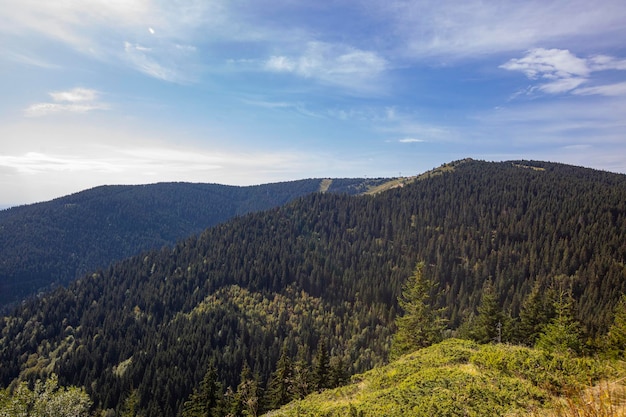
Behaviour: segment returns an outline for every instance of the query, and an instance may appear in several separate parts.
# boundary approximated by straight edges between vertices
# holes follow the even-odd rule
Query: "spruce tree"
[[[399,305],[404,313],[396,319],[397,330],[394,335],[390,355],[394,359],[406,353],[429,346],[440,341],[445,327],[445,321],[442,317],[443,309],[433,309],[431,295],[435,288],[435,284],[424,277],[424,262],[419,262],[413,273],[404,284],[402,293],[398,300]]]
[[[222,390],[221,385],[217,380],[217,372],[214,366],[210,365],[201,382],[199,390],[194,390],[194,393],[190,396],[189,400],[184,403],[182,417],[217,417],[219,414],[219,407],[222,396]]]
[[[488,343],[500,341],[501,330],[505,320],[501,309],[491,280],[484,282],[480,304],[478,307],[478,314],[475,319],[470,333],[472,338],[479,343]]]
[[[315,361],[315,365],[313,375],[313,381],[315,389],[321,391],[325,389],[330,387],[330,360],[326,346],[324,342],[321,340],[319,341]]]
[[[614,315],[613,322],[608,332],[606,340],[606,346],[609,353],[613,356],[623,358],[626,356],[626,295],[623,294],[614,310]]]
[[[571,289],[571,282],[567,283],[567,277],[561,276],[556,278],[557,286],[556,291],[555,316],[540,335],[537,340],[535,347],[551,352],[555,352],[565,354],[582,354],[582,344],[580,340],[581,331],[579,323],[574,319],[574,302]]]
[[[282,350],[281,355],[277,363],[275,370],[270,377],[266,393],[266,400],[267,406],[271,409],[275,409],[291,401],[293,393],[293,372],[292,365],[285,346]]]
[[[555,293],[553,288],[544,289],[537,279],[530,293],[525,299],[522,305],[519,315],[519,321],[515,333],[516,340],[520,343],[529,346],[533,346],[544,329],[555,316]]]
[[[313,389],[313,377],[309,363],[307,360],[308,347],[303,345],[299,347],[296,361],[293,365],[293,383],[292,387],[293,393],[293,399],[302,399],[308,395]]]

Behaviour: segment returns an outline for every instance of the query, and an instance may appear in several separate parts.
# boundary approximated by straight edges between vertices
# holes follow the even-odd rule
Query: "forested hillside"
[[[79,276],[142,251],[173,244],[178,240],[239,215],[280,206],[297,197],[324,189],[329,192],[357,194],[377,185],[386,180],[342,179],[329,180],[312,179],[247,187],[240,187],[210,184],[171,183],[131,186],[102,186],[47,202],[12,208],[0,212],[0,309],[8,303],[20,300],[26,296],[54,284],[65,284]]]
[[[437,282],[436,306],[444,306],[451,330],[475,315],[485,282],[489,280],[499,306],[514,320],[531,289],[545,287],[557,274],[566,276],[572,287],[576,315],[588,340],[605,332],[612,319],[611,312],[626,287],[626,176],[539,161],[495,163],[462,160],[421,176],[420,180],[369,197],[318,193],[302,197],[284,206],[236,218],[167,248],[147,252],[85,276],[68,287],[26,302],[0,323],[0,382],[5,386],[16,378],[33,379],[55,371],[62,384],[83,386],[99,408],[114,410],[132,398],[147,415],[175,416],[212,366],[224,391],[236,394],[241,386],[269,387],[282,353],[305,371],[330,374],[314,367],[324,362],[337,373],[353,374],[385,362],[390,345],[400,289],[418,261],[425,261],[425,273]],[[315,359],[327,351],[328,361]],[[325,385],[319,385],[304,387],[309,392]]]

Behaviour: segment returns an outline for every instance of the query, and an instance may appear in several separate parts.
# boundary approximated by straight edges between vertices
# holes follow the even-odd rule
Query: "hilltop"
[[[471,341],[451,339],[405,356],[392,363],[352,377],[351,382],[345,386],[311,395],[302,400],[292,402],[278,410],[267,413],[266,417],[349,416],[361,417],[374,416],[398,417],[409,416],[422,417],[441,416],[498,416],[547,415],[560,409],[560,415],[623,415],[626,389],[618,379],[625,377],[623,365],[609,361],[554,355],[535,349],[508,345],[479,345]],[[594,394],[584,392],[594,385],[604,391]],[[605,409],[605,414],[583,413]],[[571,408],[581,414],[567,414]],[[607,412],[612,406],[614,414]],[[560,401],[567,396],[567,402]]]

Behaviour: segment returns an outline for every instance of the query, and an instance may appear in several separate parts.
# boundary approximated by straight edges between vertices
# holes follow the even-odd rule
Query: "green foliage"
[[[497,342],[501,342],[502,335],[502,331],[505,321],[504,315],[496,293],[491,280],[487,280],[483,285],[480,303],[477,309],[479,314],[473,320],[469,321],[465,331],[471,339],[483,344]]]
[[[273,409],[278,408],[287,403],[293,399],[294,385],[294,374],[291,361],[286,348],[284,346],[280,357],[276,366],[276,370],[271,374],[266,391],[266,403],[269,409]]]
[[[200,386],[208,363],[214,362],[221,385],[235,394],[244,361],[259,375],[259,386],[266,387],[285,345],[293,362],[295,398],[312,391],[311,368],[319,340],[326,341],[330,357],[343,360],[348,376],[382,364],[390,351],[392,324],[398,312],[397,298],[417,259],[424,260],[432,279],[437,283],[451,329],[479,308],[484,281],[491,279],[501,309],[515,318],[534,283],[546,289],[552,277],[562,274],[573,277],[572,296],[577,301],[575,315],[589,339],[606,333],[612,321],[611,310],[626,289],[623,262],[626,252],[626,176],[540,162],[498,163],[466,161],[409,184],[368,197],[315,193],[273,210],[240,216],[172,246],[147,252],[82,277],[71,285],[20,304],[12,314],[0,319],[0,384],[7,387],[14,379],[32,380],[55,371],[64,383],[85,387],[98,409],[118,409],[131,389],[137,389],[142,414],[172,417],[182,412],[184,401]],[[113,216],[125,206],[113,198],[97,207]],[[145,227],[141,217],[124,226],[129,230]],[[152,205],[134,211],[152,218]],[[74,237],[69,227],[65,236]],[[119,197],[129,204],[134,200]]]
[[[623,294],[614,310],[613,322],[608,332],[606,339],[606,349],[611,356],[624,359],[626,356],[626,295]]]
[[[543,332],[546,325],[554,318],[556,313],[554,307],[556,299],[556,294],[552,287],[546,289],[541,287],[539,281],[536,281],[530,293],[525,299],[520,311],[518,325],[515,331],[515,340],[519,343],[529,346],[533,346],[536,342],[538,338]]]
[[[436,289],[436,283],[426,278],[424,272],[424,262],[419,262],[413,273],[404,284],[402,293],[398,300],[399,307],[403,310],[403,315],[396,318],[396,331],[394,335],[390,353],[392,359],[417,349],[429,346],[440,341],[445,327],[445,320],[442,316],[444,309],[435,309],[432,304],[431,295]]]
[[[314,365],[313,376],[312,380],[316,390],[321,391],[331,386],[330,369],[330,358],[325,344],[321,339],[317,348]]]
[[[182,417],[217,417],[221,415],[224,406],[223,401],[223,391],[221,385],[218,381],[217,371],[212,363],[208,368],[198,390],[194,390],[194,392],[184,404],[183,407]]]
[[[84,390],[76,387],[60,387],[58,383],[58,377],[53,374],[45,381],[39,380],[35,382],[33,390],[30,390],[26,382],[20,382],[13,391],[8,390],[0,390],[0,416],[13,417],[64,417],[71,416],[75,417],[88,416],[92,404],[91,400]]]
[[[451,339],[404,356],[390,364],[353,377],[351,385],[311,395],[304,400],[291,403],[272,413],[273,416],[342,416],[346,415],[385,416],[496,416],[521,414],[530,409],[545,409],[554,406],[556,397],[604,379],[616,377],[610,363],[587,358],[571,358],[565,355],[551,354],[536,349],[500,344],[479,345],[471,341]]]
[[[536,347],[551,352],[557,352],[563,354],[572,354],[579,355],[582,353],[582,349],[580,325],[574,318],[574,301],[571,294],[571,288],[566,288],[567,277],[557,277],[556,300],[554,305],[555,313],[555,317],[545,326],[543,331],[539,336],[536,343]]]

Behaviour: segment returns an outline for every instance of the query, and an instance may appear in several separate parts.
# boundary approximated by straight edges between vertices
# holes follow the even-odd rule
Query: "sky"
[[[58,0],[0,0],[0,208],[44,201],[103,184],[138,184],[177,181],[248,185],[308,178],[341,177],[390,177],[415,175],[445,163],[467,157],[491,161],[530,159],[560,162],[626,174],[626,3],[622,0],[524,0],[407,1],[403,0]]]

